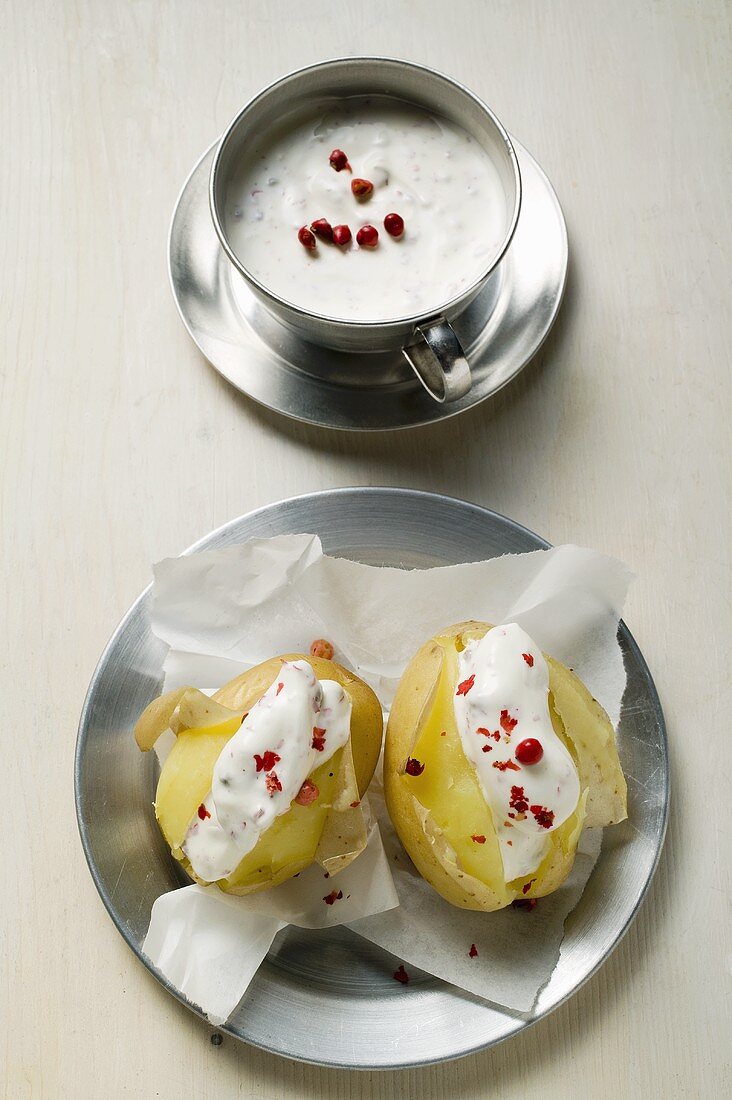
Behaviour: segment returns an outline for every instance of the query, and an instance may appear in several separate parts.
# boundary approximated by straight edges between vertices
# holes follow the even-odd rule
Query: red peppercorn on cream
[[[455,717],[465,755],[473,767],[481,790],[491,812],[501,852],[506,882],[534,872],[550,849],[548,834],[559,827],[575,812],[580,796],[580,781],[572,756],[554,730],[549,711],[549,669],[539,647],[516,623],[492,628],[478,641],[470,642],[459,655],[459,673],[454,700]]]
[[[226,744],[214,767],[211,791],[190,823],[182,848],[198,878],[210,883],[230,875],[245,855],[253,849],[266,829],[299,797],[304,804],[318,795],[306,786],[307,777],[349,741],[352,702],[340,684],[330,680],[318,681],[308,661],[284,662],[276,679],[245,717],[240,728]]]
[[[499,175],[487,151],[461,127],[410,104],[379,96],[328,101],[292,116],[255,143],[232,177],[225,201],[225,228],[231,246],[252,275],[277,295],[298,307],[345,320],[381,320],[426,313],[468,288],[489,265],[505,233],[506,201]],[[380,227],[396,214],[404,228],[399,234],[388,231],[366,247],[358,247],[357,238],[362,226]],[[319,238],[316,248],[297,234],[320,221],[339,228],[337,244]]]

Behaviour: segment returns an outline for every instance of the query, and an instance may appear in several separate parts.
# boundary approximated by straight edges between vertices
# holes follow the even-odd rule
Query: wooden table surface
[[[366,2],[6,0],[0,7],[0,129],[0,382],[3,578],[1,659],[6,824],[1,921],[3,944],[0,1068],[6,1097],[385,1098],[721,1097],[729,1094],[730,902],[730,361],[730,4],[718,0],[637,3],[370,0]],[[130,953],[103,909],[84,862],[73,812],[72,761],[79,710],[96,660],[118,619],[150,578],[150,567],[233,516],[288,495],[335,486],[384,484],[447,492],[504,512],[556,542],[575,541],[621,557],[637,574],[625,615],[654,672],[670,729],[674,790],[668,841],[651,894],[626,938],[598,975],[551,1017],[493,1051],[419,1072],[350,1075],[286,1062],[230,1040],[213,1047],[209,1029],[164,992]],[[283,421],[239,396],[202,360],[177,318],[166,273],[166,234],[173,203],[191,165],[253,91],[288,70],[326,56],[388,52],[435,65],[474,87],[545,167],[564,205],[570,238],[572,276],[558,324],[535,363],[496,399],[455,420],[428,429],[364,436],[333,433]]]

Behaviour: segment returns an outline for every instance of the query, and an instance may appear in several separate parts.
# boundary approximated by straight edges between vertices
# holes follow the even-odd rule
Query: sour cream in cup
[[[381,352],[400,349],[425,387],[437,401],[456,400],[470,389],[469,363],[451,324],[479,293],[509,246],[520,212],[521,182],[516,154],[505,130],[484,103],[456,81],[424,67],[389,58],[343,58],[302,69],[272,84],[247,104],[222,137],[211,169],[210,202],[214,225],[227,256],[263,304],[282,323],[308,342],[347,352]],[[312,224],[323,219],[330,227],[348,226],[351,240],[341,244],[308,236]],[[384,221],[390,213],[403,218],[404,232],[393,236]],[[344,151],[349,165],[336,172],[329,159],[334,149]],[[371,185],[366,194],[354,194],[350,183],[360,179]]]
[[[506,201],[500,178],[489,154],[462,127],[414,105],[385,97],[351,98],[320,103],[297,119],[268,132],[241,163],[229,183],[225,203],[225,229],[232,248],[246,268],[274,293],[303,309],[353,321],[398,319],[403,316],[429,313],[445,299],[459,295],[477,279],[501,243],[506,217]],[[323,220],[330,226],[347,226],[351,236],[344,246],[317,235],[317,223]],[[377,231],[376,247],[361,247],[356,240],[359,228],[368,225]],[[389,214],[397,214],[405,223],[397,238],[387,230]],[[362,200],[353,193],[353,180],[370,184],[373,190]],[[302,245],[297,231],[315,224],[311,247]],[[349,167],[332,167],[332,152],[344,152]]]

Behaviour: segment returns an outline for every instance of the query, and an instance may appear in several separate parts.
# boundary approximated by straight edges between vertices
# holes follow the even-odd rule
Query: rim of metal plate
[[[565,939],[558,965],[530,1015],[514,1014],[464,993],[428,974],[414,973],[408,988],[394,983],[390,976],[398,961],[345,928],[316,933],[289,928],[282,931],[236,1012],[220,1030],[267,1051],[314,1064],[351,1069],[395,1069],[439,1063],[488,1048],[533,1024],[561,1005],[593,975],[624,936],[643,901],[660,858],[668,819],[669,767],[664,717],[649,669],[627,626],[621,621],[619,636],[629,678],[619,730],[620,754],[641,753],[628,787],[632,822],[606,831],[600,860],[565,928]],[[368,562],[414,568],[548,548],[550,544],[527,528],[498,513],[455,498],[413,490],[371,487],[330,490],[282,500],[227,522],[188,548],[186,554],[238,544],[250,538],[311,531],[320,534],[326,552]],[[181,883],[153,821],[142,857],[156,860],[165,883],[143,899],[138,892],[135,913],[121,911],[118,892],[122,870],[102,864],[97,832],[114,808],[105,798],[102,815],[98,786],[87,781],[88,757],[96,740],[103,755],[115,745],[136,761],[144,759],[133,746],[131,727],[142,706],[159,692],[165,648],[149,631],[149,585],[129,609],[107,644],[92,677],[80,719],[75,760],[75,802],[80,836],[91,875],[108,913],[127,944],[156,979],[187,1008],[205,1018],[144,956],[141,949],[154,896]],[[149,820],[153,762],[144,761],[119,799],[128,820]],[[315,1010],[321,1020],[333,1024],[313,1031],[311,1024]],[[116,784],[120,773],[105,759],[106,769]],[[648,802],[650,776],[654,785],[654,798]],[[432,553],[423,551],[429,532]],[[351,1017],[353,1029],[342,1026]]]
[[[168,240],[168,268],[172,293],[185,328],[203,355],[235,388],[259,404],[292,419],[332,429],[355,431],[393,430],[433,423],[456,415],[484,401],[510,382],[530,361],[546,339],[559,311],[566,283],[568,263],[567,230],[559,201],[545,173],[521,143],[511,137],[519,162],[523,184],[522,210],[510,248],[478,297],[452,324],[470,359],[474,383],[466,396],[451,403],[438,403],[429,396],[408,367],[402,353],[359,355],[330,351],[304,342],[272,317],[247,286],[222,249],[212,223],[208,198],[209,176],[217,141],[204,153],[187,178],[174,208]]]

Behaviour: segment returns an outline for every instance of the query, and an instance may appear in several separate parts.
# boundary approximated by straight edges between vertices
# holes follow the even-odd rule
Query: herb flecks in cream
[[[342,686],[331,680],[318,681],[308,661],[284,662],[277,678],[249,712],[236,734],[226,744],[214,766],[211,791],[192,819],[182,848],[198,878],[210,883],[230,875],[277,817],[287,812],[310,773],[346,744],[350,735],[351,701]]]
[[[525,876],[535,871],[550,848],[548,834],[563,824],[576,809],[581,793],[578,773],[569,751],[554,730],[549,711],[549,669],[540,649],[516,623],[490,629],[481,640],[470,642],[459,656],[459,675],[453,704],[464,753],[472,765],[495,825],[507,882]],[[516,751],[528,740],[539,742],[542,751],[527,754]],[[539,757],[536,763],[520,763],[521,756]]]

